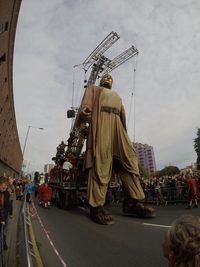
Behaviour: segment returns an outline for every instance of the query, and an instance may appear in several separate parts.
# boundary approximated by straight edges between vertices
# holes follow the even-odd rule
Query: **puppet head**
[[[106,74],[104,75],[103,75],[100,81],[100,86],[102,86],[108,89],[111,89],[112,87],[113,80],[111,75],[107,74]]]

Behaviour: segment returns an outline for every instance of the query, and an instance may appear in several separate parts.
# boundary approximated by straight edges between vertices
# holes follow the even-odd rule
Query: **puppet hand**
[[[91,109],[88,107],[84,107],[81,112],[82,117],[87,120],[90,120],[91,118]]]

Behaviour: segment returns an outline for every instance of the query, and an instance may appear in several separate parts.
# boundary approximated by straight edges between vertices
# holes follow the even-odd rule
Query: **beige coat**
[[[120,97],[115,91],[101,87],[95,86],[91,86],[86,89],[80,108],[79,117],[79,124],[83,121],[89,122],[89,134],[86,147],[85,161],[84,165],[85,169],[94,168],[95,174],[100,184],[104,184],[105,185],[109,183],[112,172],[113,158],[115,158],[126,171],[138,175],[139,173],[138,166],[138,162],[135,149],[128,136],[125,123],[125,111]],[[103,106],[115,108],[121,113],[119,115],[113,113],[103,112],[100,110]]]

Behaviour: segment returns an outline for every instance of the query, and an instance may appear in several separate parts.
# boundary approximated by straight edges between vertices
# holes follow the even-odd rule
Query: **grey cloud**
[[[166,1],[152,0],[148,1],[130,0],[110,2],[106,1],[65,1],[58,0],[52,1],[42,0],[32,1],[28,0],[22,2],[17,31],[14,62],[14,87],[16,114],[21,144],[23,144],[28,125],[34,125],[44,127],[46,131],[40,132],[35,129],[30,137],[30,141],[26,151],[26,158],[38,166],[50,162],[58,143],[63,139],[67,140],[71,125],[71,121],[66,119],[66,111],[72,104],[72,94],[74,82],[74,105],[79,105],[83,89],[84,72],[80,69],[73,69],[73,65],[81,63],[110,31],[117,31],[121,38],[106,55],[112,58],[133,44],[139,49],[136,75],[134,80],[133,70],[134,66],[133,60],[113,71],[114,87],[122,97],[129,120],[129,137],[134,138],[134,125],[133,120],[135,116],[135,137],[138,142],[148,143],[154,147],[158,169],[172,162],[181,165],[195,161],[196,157],[193,148],[193,140],[199,121],[199,103],[200,94],[199,90],[200,78],[198,65],[200,58],[198,51],[200,38],[199,29],[200,19],[199,15],[200,7],[199,1]],[[131,94],[133,90],[136,104],[136,115],[130,106],[131,100]]]

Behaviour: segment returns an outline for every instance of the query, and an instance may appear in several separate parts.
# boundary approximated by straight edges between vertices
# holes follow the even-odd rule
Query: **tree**
[[[194,147],[195,151],[197,154],[197,159],[196,163],[197,165],[197,169],[200,170],[200,128],[198,128],[197,131],[197,136],[194,140]]]
[[[149,174],[147,169],[145,168],[139,163],[139,170],[140,176],[146,179],[147,177],[148,179]]]
[[[174,166],[168,166],[164,168],[158,172],[158,176],[160,177],[166,175],[173,175],[178,174],[180,173],[180,169],[178,167]]]

